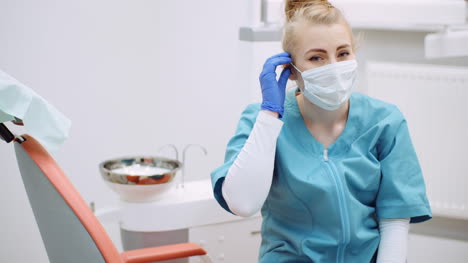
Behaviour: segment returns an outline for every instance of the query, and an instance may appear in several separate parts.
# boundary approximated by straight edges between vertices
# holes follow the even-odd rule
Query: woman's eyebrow
[[[313,48],[311,49],[310,49],[306,52],[304,53],[305,55],[311,52],[316,52],[327,53],[327,51],[323,49],[317,48]],[[336,51],[337,50],[344,48],[349,47],[351,46],[348,44],[344,44],[337,47]]]
[[[344,44],[338,47],[337,47],[336,51],[337,50],[347,47],[350,47],[350,45],[348,44]]]
[[[311,49],[310,49],[306,52],[304,53],[307,54],[310,52],[316,52],[327,53],[327,51],[323,49],[313,48]]]

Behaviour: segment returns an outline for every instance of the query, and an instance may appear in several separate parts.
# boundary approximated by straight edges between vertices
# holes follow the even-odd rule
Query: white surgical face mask
[[[300,72],[304,83],[304,95],[309,101],[322,108],[328,110],[336,110],[349,99],[350,96],[356,85],[357,68],[357,64],[356,60],[347,60],[349,61],[338,62],[315,68],[302,72],[293,64],[291,64],[294,68]]]

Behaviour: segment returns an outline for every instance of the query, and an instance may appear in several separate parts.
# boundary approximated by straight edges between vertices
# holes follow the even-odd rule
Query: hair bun
[[[327,0],[286,0],[285,3],[285,10],[286,20],[288,21],[292,18],[296,11],[297,11],[306,7],[310,6],[321,5],[324,7],[329,8],[333,8],[333,5]]]

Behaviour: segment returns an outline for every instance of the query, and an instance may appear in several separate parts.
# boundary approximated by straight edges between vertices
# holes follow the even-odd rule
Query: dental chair
[[[205,250],[197,244],[191,243],[185,243],[133,250],[119,253],[103,227],[64,173],[51,156],[39,142],[29,135],[14,136],[4,124],[0,122],[0,138],[8,143],[13,142],[20,171],[27,194],[49,258],[51,263],[134,263],[155,262],[196,256],[200,256],[201,262],[211,262]],[[20,125],[21,123],[13,122]]]

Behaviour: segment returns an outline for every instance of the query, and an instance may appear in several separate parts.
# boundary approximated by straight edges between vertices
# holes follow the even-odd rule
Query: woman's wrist
[[[261,111],[276,118],[279,118],[279,113],[273,111],[267,110],[263,110]]]

